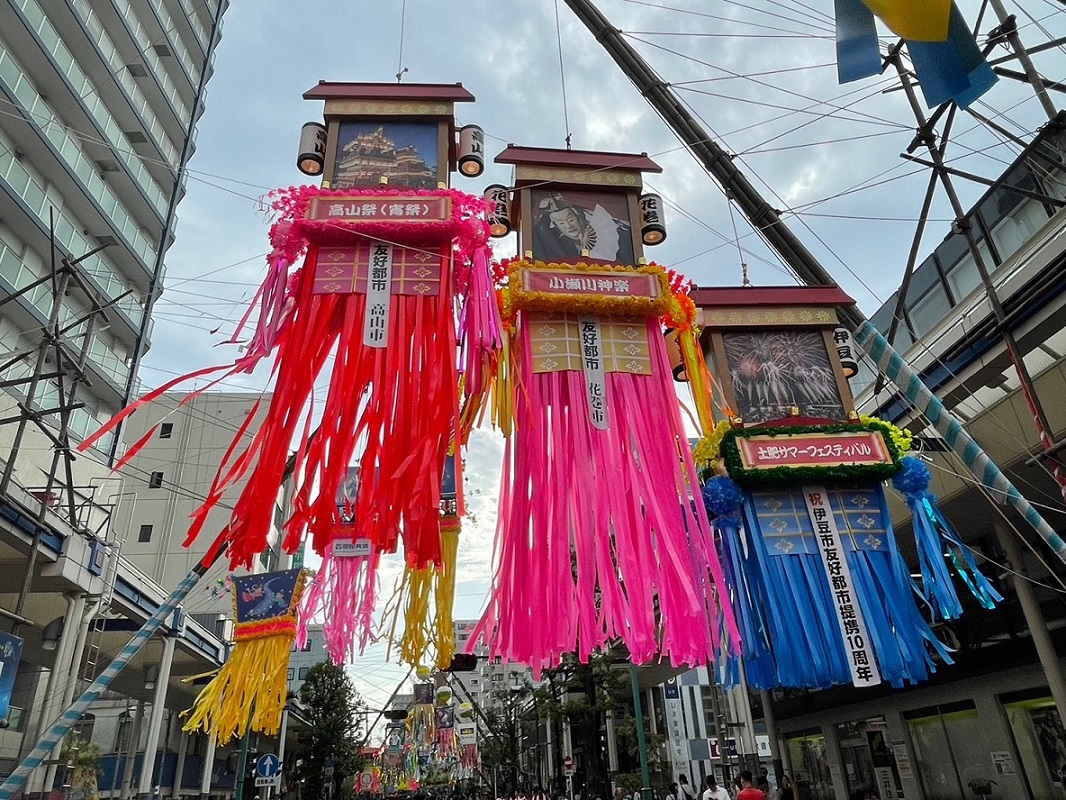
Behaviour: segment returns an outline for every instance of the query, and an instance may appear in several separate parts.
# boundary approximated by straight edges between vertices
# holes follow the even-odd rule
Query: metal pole
[[[1060,719],[1066,720],[1066,681],[1061,662],[1049,635],[1047,623],[1028,577],[1025,564],[1015,538],[1018,532],[997,521],[992,524],[1012,572],[1012,581],[1042,667],[1048,682]]]
[[[244,735],[242,738],[237,770],[234,792],[234,800],[243,800],[244,796],[244,785],[246,780],[247,766],[247,760],[250,742],[251,732],[251,725],[249,724],[246,728]]]
[[[211,794],[212,780],[214,768],[214,762],[217,745],[213,729],[207,733],[207,742],[201,778],[200,793],[200,800],[208,800]]]
[[[935,141],[930,137],[924,141],[956,218],[956,223],[965,239],[987,295],[999,333],[1002,337],[1009,357],[1019,378],[1020,387],[1030,409],[1041,444],[1045,452],[1051,451],[1055,443],[1052,437],[1052,430],[1019,346],[1009,325],[1006,314],[987,266],[974,238],[970,224],[965,218],[965,210],[955,190],[950,175],[945,171],[942,152],[935,146]],[[925,125],[925,117],[906,69],[898,53],[892,59],[911,108],[920,129]],[[1049,457],[1050,470],[1059,488],[1064,501],[1066,501],[1066,474],[1058,458],[1052,453]]]
[[[760,690],[760,695],[768,737],[772,748],[771,759],[777,785],[779,788],[785,771],[784,764],[783,751],[772,706],[772,694],[766,690]]]
[[[180,719],[179,724],[176,726],[178,739],[177,760],[173,781],[171,797],[177,800],[182,797],[182,784],[184,779],[185,763],[188,753],[188,746],[190,735],[184,733],[181,728]]]
[[[735,165],[731,157],[694,119],[668,85],[611,24],[590,0],[565,0],[566,4],[592,33],[645,98],[726,192],[731,194],[744,214],[773,248],[804,282],[814,285],[836,285],[831,275],[781,220],[778,212],[768,203]],[[842,313],[849,323],[856,324],[862,319],[856,308],[842,309]]]
[[[629,668],[634,706],[636,732],[640,764],[642,785],[641,789],[643,800],[653,800],[650,784],[650,776],[647,749],[644,728],[644,718],[640,693],[638,672],[636,666],[631,664]]]
[[[1038,533],[1048,546],[1066,564],[1066,543],[1010,481],[965,429],[962,424],[924,384],[919,377],[868,320],[855,331],[855,341],[925,419],[940,432],[949,448],[957,455],[982,485],[989,489],[997,502],[1009,502]]]
[[[1049,95],[1042,79],[1031,59],[1017,32],[1017,24],[1015,19],[1012,15],[1008,15],[1001,0],[989,0],[1001,24],[1001,31],[1009,43],[1036,95],[1049,119],[1054,119],[1058,111]]]
[[[147,800],[151,797],[153,780],[155,775],[155,761],[167,691],[173,659],[176,640],[176,636],[171,630],[165,638],[153,697],[145,748],[145,754],[142,764],[138,789],[138,800]]]
[[[278,785],[277,787],[278,795],[283,797],[285,793],[282,788],[284,784],[286,769],[285,759],[286,749],[286,738],[289,719],[289,708],[287,703],[283,709],[279,733],[279,739],[277,751],[277,755],[279,760],[278,777]],[[273,796],[273,787],[267,787],[266,796],[267,800]]]
[[[120,789],[120,800],[127,800],[132,796],[133,784],[133,772],[137,753],[139,749],[141,730],[143,722],[145,706],[145,701],[138,700],[130,733],[128,752],[126,761],[124,765],[122,781]]]

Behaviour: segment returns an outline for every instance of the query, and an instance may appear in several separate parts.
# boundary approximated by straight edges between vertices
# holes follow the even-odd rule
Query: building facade
[[[53,243],[57,260],[89,256],[79,263],[82,285],[70,286],[59,313],[71,339],[84,331],[92,294],[100,304],[109,304],[109,326],[97,326],[88,337],[87,367],[91,377],[69,422],[74,435],[83,437],[113,415],[136,391],[136,367],[151,341],[151,300],[164,288],[163,258],[174,237],[175,209],[184,192],[184,168],[195,147],[194,127],[204,109],[203,101],[228,0],[167,0],[52,3],[41,0],[9,0],[0,4],[0,97],[6,110],[0,117],[0,300],[49,276]],[[52,288],[45,282],[0,308],[0,347],[11,353],[35,346],[52,309]],[[8,379],[28,376],[33,364],[21,363],[9,367]],[[41,389],[45,398],[59,391],[53,377]],[[99,445],[106,454],[113,450],[110,436]]]

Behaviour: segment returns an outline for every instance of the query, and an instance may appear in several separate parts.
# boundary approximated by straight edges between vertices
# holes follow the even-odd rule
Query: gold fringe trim
[[[430,606],[433,592],[435,569],[432,565],[419,568],[407,564],[402,578],[386,608],[385,617],[391,617],[387,658],[391,658],[392,644],[398,644],[401,661],[412,666],[418,666],[428,650],[431,638],[430,627]],[[401,607],[404,624],[403,634],[397,643],[396,632],[401,616]]]
[[[200,730],[215,737],[217,744],[223,744],[243,736],[248,729],[269,735],[278,733],[287,692],[287,672],[293,637],[276,636],[239,642],[234,647],[230,657],[212,680],[203,688],[191,709],[182,714],[189,717],[182,729],[189,734]]]

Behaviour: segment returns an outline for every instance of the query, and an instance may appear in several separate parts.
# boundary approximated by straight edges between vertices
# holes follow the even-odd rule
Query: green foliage
[[[74,734],[70,734],[64,741],[62,746],[59,760],[61,764],[65,764],[77,767],[91,767],[95,769],[99,768],[102,756],[99,748]]]
[[[358,752],[362,737],[363,703],[343,668],[324,662],[311,667],[300,690],[299,699],[310,725],[309,729],[299,734],[293,761],[299,763],[299,767],[293,770],[292,776],[303,781],[302,796],[318,798],[322,796],[324,769],[329,758],[333,760],[333,782],[338,787],[363,768]]]

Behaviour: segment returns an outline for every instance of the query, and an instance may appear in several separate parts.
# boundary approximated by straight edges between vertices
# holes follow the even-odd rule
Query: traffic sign
[[[257,776],[255,779],[255,787],[276,787],[280,785],[280,775],[276,775],[271,777],[265,777]]]
[[[266,778],[273,779],[278,775],[280,768],[280,761],[276,754],[271,753],[267,753],[260,756],[256,762],[256,772],[257,778]]]
[[[563,769],[564,775],[573,775],[575,771],[573,759],[571,756],[568,755],[563,758]]]

